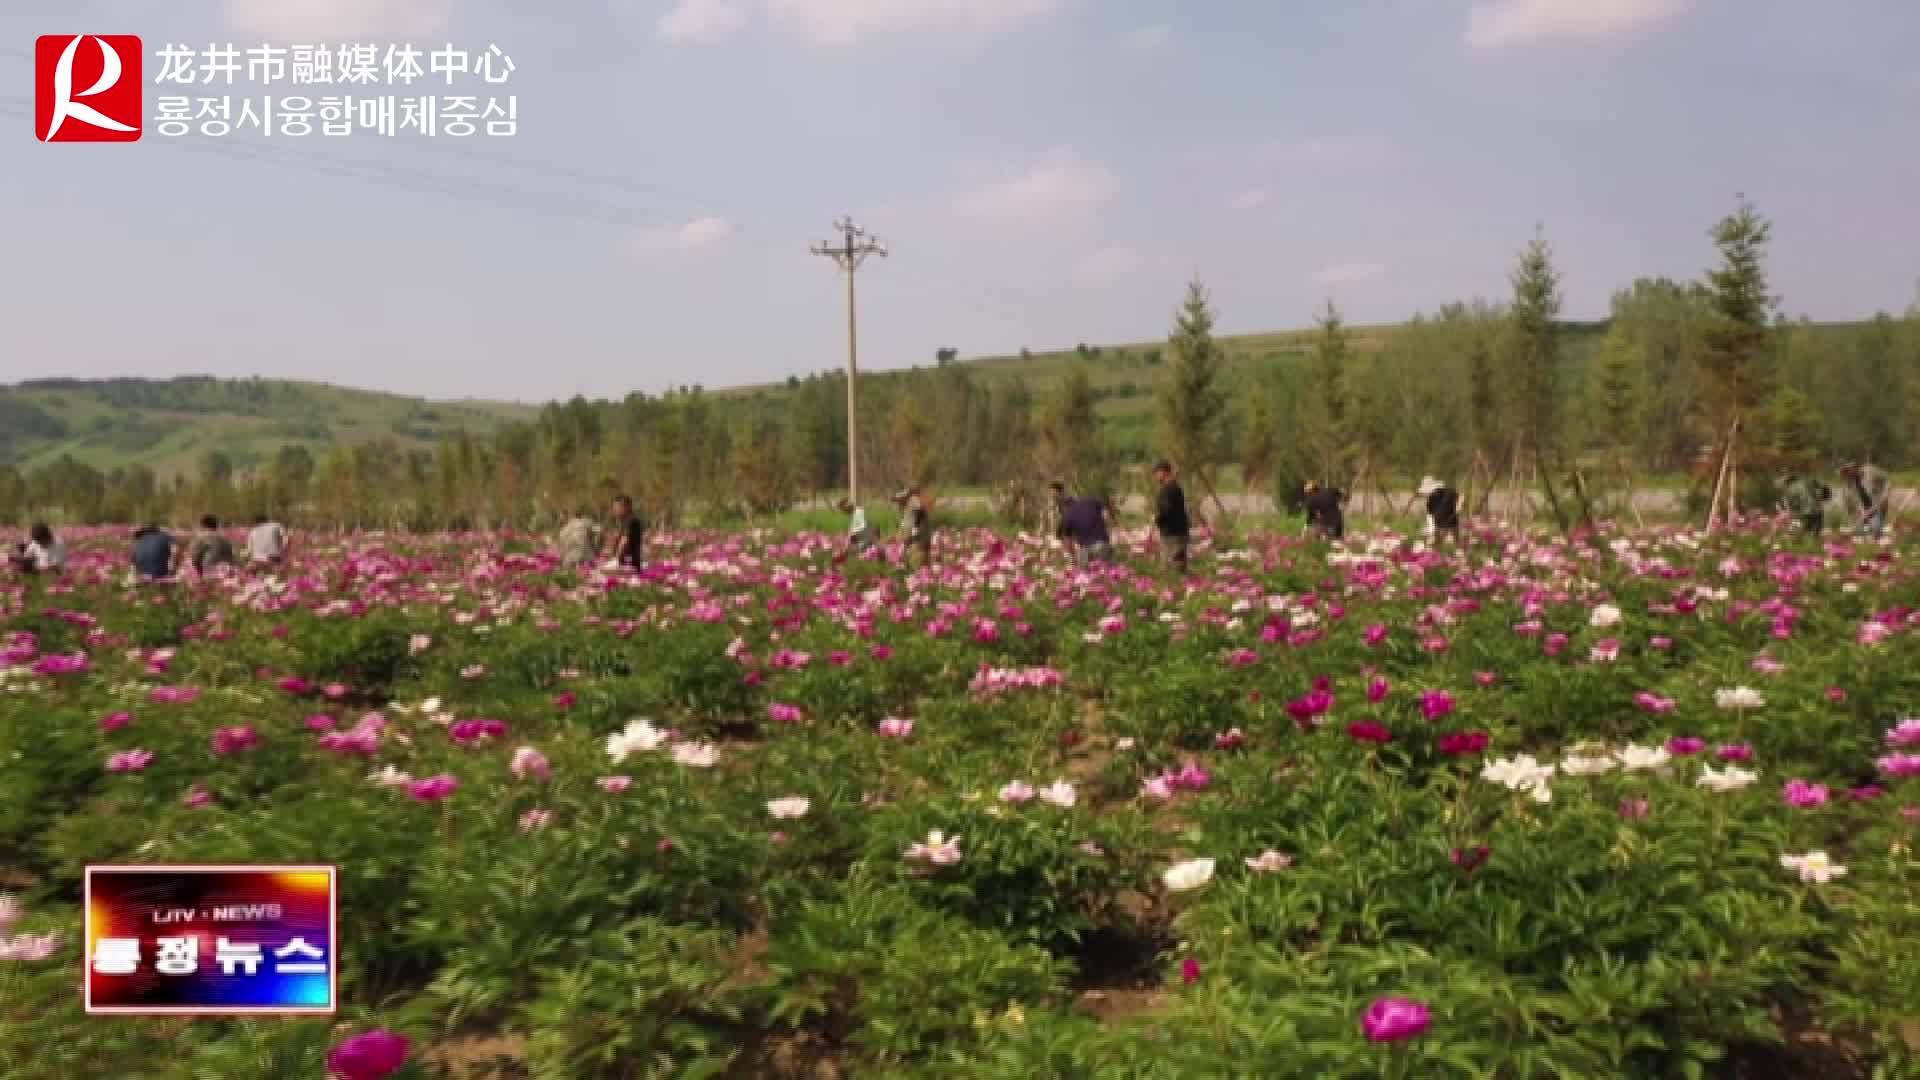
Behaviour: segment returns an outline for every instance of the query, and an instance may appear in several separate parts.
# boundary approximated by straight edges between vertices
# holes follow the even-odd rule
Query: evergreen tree
[[[1214,319],[1204,287],[1198,280],[1191,283],[1168,343],[1172,358],[1164,367],[1157,391],[1159,447],[1177,466],[1209,487],[1212,466],[1217,460],[1228,400],[1222,385],[1223,355],[1213,337]]]
[[[1325,483],[1337,483],[1344,479],[1346,471],[1348,389],[1350,346],[1344,323],[1338,311],[1329,300],[1324,312],[1316,321],[1318,329],[1306,367],[1304,393],[1294,420],[1296,437],[1308,452],[1315,479]]]
[[[1776,302],[1767,292],[1764,258],[1772,227],[1742,195],[1735,211],[1716,225],[1710,234],[1721,255],[1721,266],[1707,272],[1706,292],[1713,318],[1704,338],[1700,362],[1712,382],[1714,439],[1721,439],[1735,420],[1757,408],[1770,395],[1770,373],[1766,370],[1771,334],[1771,314]]]
[[[1506,395],[1506,411],[1518,456],[1536,467],[1557,522],[1564,530],[1569,523],[1558,499],[1554,478],[1562,463],[1562,441],[1559,426],[1561,346],[1557,321],[1561,304],[1558,278],[1544,234],[1536,234],[1522,255],[1512,278],[1513,300],[1509,310],[1505,353],[1501,367]]]

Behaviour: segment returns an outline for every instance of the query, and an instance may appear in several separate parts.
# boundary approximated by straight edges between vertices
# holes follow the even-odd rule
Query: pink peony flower
[[[632,785],[632,778],[624,775],[616,775],[599,778],[596,783],[604,791],[611,794],[617,794],[625,791]]]
[[[1375,1042],[1394,1042],[1414,1038],[1429,1029],[1431,1022],[1430,1009],[1424,1004],[1400,997],[1388,997],[1375,1000],[1362,1016],[1362,1027],[1368,1039]]]
[[[518,829],[523,833],[535,831],[546,827],[551,822],[553,815],[550,810],[536,808],[528,810],[521,815],[518,821]]]
[[[1646,818],[1650,811],[1650,802],[1645,799],[1634,799],[1630,798],[1621,800],[1618,809],[1618,815],[1625,820],[1640,820]]]
[[[892,717],[886,717],[878,724],[877,731],[880,736],[891,738],[904,738],[912,734],[914,723],[911,719]]]
[[[1876,764],[1880,771],[1893,778],[1906,778],[1920,775],[1920,754],[1902,753],[1895,753],[1878,758]]]
[[[189,808],[203,808],[212,804],[214,800],[213,794],[203,786],[196,783],[183,795],[182,804]]]
[[[381,1028],[351,1037],[329,1051],[327,1062],[329,1071],[339,1080],[384,1080],[401,1069],[406,1063],[410,1045],[408,1038]]]
[[[551,779],[552,771],[548,759],[538,750],[530,746],[521,746],[515,750],[510,763],[510,771],[516,778],[523,779],[532,778],[545,781]]]
[[[796,724],[801,722],[803,718],[802,710],[797,706],[790,704],[775,702],[768,705],[768,712],[770,719],[777,723],[790,724]]]
[[[1783,797],[1788,804],[1803,809],[1818,807],[1825,804],[1829,798],[1829,789],[1824,785],[1810,784],[1800,779],[1793,779],[1784,784]]]
[[[243,751],[258,745],[259,739],[253,727],[242,725],[217,729],[212,735],[211,742],[213,752],[217,755],[225,756]]]
[[[1672,712],[1676,706],[1675,700],[1646,691],[1642,691],[1635,694],[1633,699],[1636,706],[1646,712],[1654,714],[1664,714]]]
[[[143,749],[134,749],[111,754],[106,763],[107,771],[115,773],[127,773],[143,771],[154,758],[153,752]]]
[[[435,803],[448,798],[455,793],[459,786],[458,778],[448,774],[441,774],[415,782],[408,786],[408,795],[416,801],[424,803]]]

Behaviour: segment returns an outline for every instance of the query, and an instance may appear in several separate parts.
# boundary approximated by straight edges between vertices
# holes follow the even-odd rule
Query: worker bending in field
[[[1457,546],[1460,542],[1459,493],[1450,486],[1429,475],[1423,479],[1416,493],[1425,500],[1427,537],[1433,541],[1447,540]]]

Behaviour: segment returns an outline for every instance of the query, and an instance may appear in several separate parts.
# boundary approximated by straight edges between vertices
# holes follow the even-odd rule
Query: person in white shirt
[[[847,549],[849,553],[864,552],[872,545],[872,538],[863,507],[856,505],[849,499],[842,498],[837,506],[841,512],[850,514]]]
[[[266,514],[255,515],[254,524],[247,541],[247,560],[253,565],[278,565],[284,561],[288,544],[286,530],[278,523],[271,520]]]
[[[64,568],[66,557],[65,547],[53,534],[50,528],[44,523],[35,523],[30,530],[30,541],[20,549],[14,560],[16,568],[24,573],[56,572]]]

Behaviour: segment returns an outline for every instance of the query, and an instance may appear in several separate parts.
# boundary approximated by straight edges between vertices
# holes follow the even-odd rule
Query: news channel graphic
[[[331,1015],[337,1010],[337,874],[334,866],[251,865],[243,866],[87,866],[82,900],[85,916],[84,977],[85,1011],[90,1014],[215,1016],[256,1014]]]

